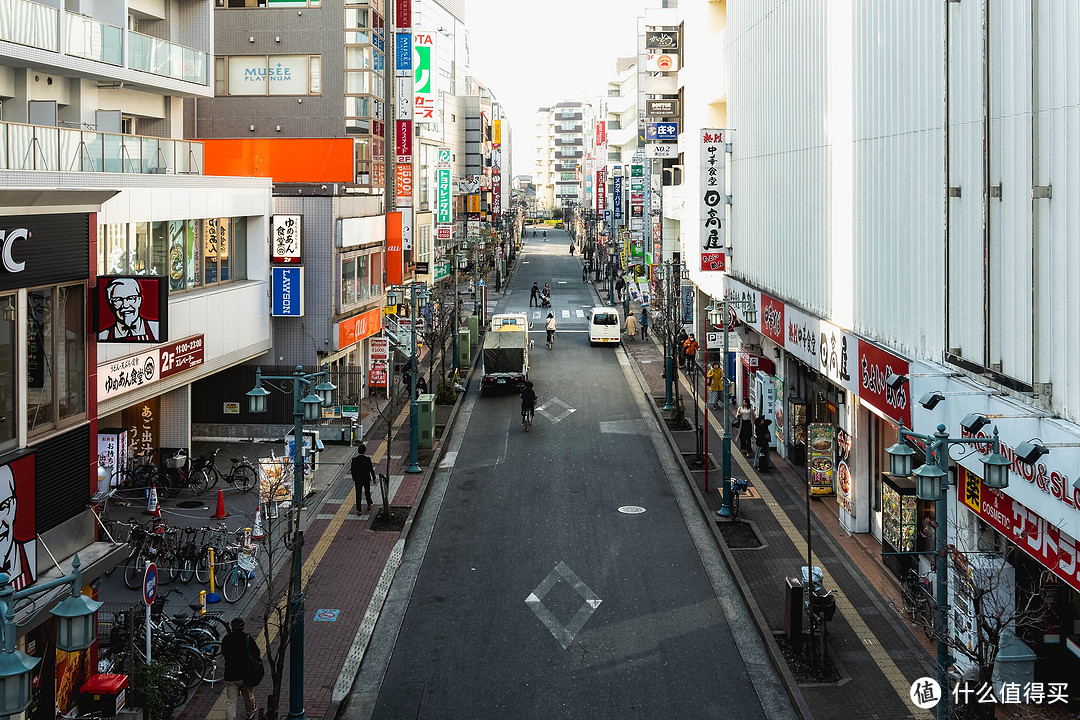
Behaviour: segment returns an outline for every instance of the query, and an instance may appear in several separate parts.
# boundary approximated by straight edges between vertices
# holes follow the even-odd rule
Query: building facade
[[[1057,159],[1068,155],[1066,138],[1077,121],[1076,98],[1050,79],[1068,67],[1068,44],[1080,34],[1075,18],[1051,8],[1035,23],[1029,9],[941,3],[919,3],[901,18],[886,7],[816,9],[741,2],[692,4],[646,19],[645,33],[678,33],[680,67],[674,91],[649,95],[683,101],[678,162],[685,170],[682,183],[662,189],[664,224],[666,261],[679,252],[694,286],[694,326],[700,337],[712,329],[704,310],[717,297],[751,299],[758,311],[755,323],[739,321],[727,362],[737,393],[774,422],[774,448],[804,468],[810,493],[835,498],[839,524],[851,532],[868,534],[881,543],[883,564],[900,577],[908,570],[950,572],[952,634],[964,639],[973,609],[962,588],[970,572],[995,574],[1017,598],[1035,592],[1046,606],[1037,630],[1023,629],[1021,639],[1036,653],[1035,680],[1065,681],[1080,669],[1079,485],[1074,473],[1080,440],[1080,371],[1070,361],[1075,299],[1064,282],[1076,260],[1068,239],[1078,230],[1068,208],[1080,189]],[[951,458],[947,517],[936,517],[936,504],[917,499],[913,481],[890,476],[887,448],[896,443],[900,426],[928,436],[942,423],[951,437],[990,437],[995,426],[1010,464],[1006,489],[985,486],[980,451]],[[934,536],[922,528],[946,522],[953,555],[934,566]],[[987,65],[982,56],[985,37],[995,38]]]

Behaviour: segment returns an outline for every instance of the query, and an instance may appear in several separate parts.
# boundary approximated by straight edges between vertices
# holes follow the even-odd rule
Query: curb
[[[407,547],[416,516],[427,498],[427,493],[434,475],[442,458],[446,442],[441,440],[428,465],[424,470],[422,482],[402,529],[399,533],[398,542],[403,542],[402,555]],[[475,372],[480,343],[478,343],[478,352],[470,357],[469,371],[465,383],[466,391],[460,393],[447,420],[443,435],[443,440],[454,430],[458,413],[464,402],[464,396]],[[338,718],[341,708],[342,700],[330,700],[324,718]],[[349,685],[351,689],[362,666],[367,647],[365,643],[363,652]],[[392,583],[400,563],[400,555],[398,564],[388,578],[388,584]],[[382,607],[381,602],[374,614],[374,623],[378,622]],[[364,614],[372,612],[372,605],[369,605]],[[386,595],[381,600],[385,604]]]
[[[735,581],[736,588],[750,612],[759,635],[798,715],[805,720],[813,720],[814,716],[798,684],[788,666],[754,596],[747,591],[747,584],[735,559],[723,538],[705,501],[667,425],[660,409],[652,398],[651,389],[640,370],[637,362],[629,362],[640,385],[644,391],[649,405],[682,471],[683,475],[697,502],[698,507]],[[650,336],[652,343],[656,345],[655,338]],[[628,359],[634,360],[632,356],[627,352]]]

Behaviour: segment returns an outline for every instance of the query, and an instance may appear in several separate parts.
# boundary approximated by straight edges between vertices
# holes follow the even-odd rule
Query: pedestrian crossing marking
[[[585,314],[583,310],[579,309],[576,312],[576,316],[579,318],[584,318]]]
[[[571,316],[569,310],[562,310],[561,313],[562,318],[567,319]]]

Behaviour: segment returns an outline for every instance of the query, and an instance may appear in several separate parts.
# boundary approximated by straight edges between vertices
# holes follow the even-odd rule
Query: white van
[[[619,344],[621,340],[621,333],[622,323],[619,311],[616,307],[598,306],[591,309],[589,315],[589,337],[590,345],[597,344]]]

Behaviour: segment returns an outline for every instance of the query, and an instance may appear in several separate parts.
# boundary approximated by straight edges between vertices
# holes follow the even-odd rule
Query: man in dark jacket
[[[351,474],[354,482],[355,490],[357,514],[362,514],[361,506],[362,492],[366,492],[367,506],[370,512],[372,505],[371,484],[375,477],[375,472],[371,458],[366,455],[366,445],[362,443],[358,446],[358,451],[351,463]]]
[[[540,290],[537,283],[535,281],[530,291],[530,299],[529,306],[540,306]]]
[[[252,658],[259,658],[261,654],[253,638],[244,631],[244,619],[235,617],[231,622],[229,631],[222,640],[222,653],[225,665],[224,676],[226,695],[226,720],[237,720],[236,705],[237,695],[242,695],[245,705],[246,719],[251,720],[255,717],[257,710],[253,687],[245,685]]]
[[[760,415],[755,422],[755,436],[758,449],[757,470],[762,471],[770,469],[771,464],[770,459],[770,452],[771,436],[770,427],[772,421]]]

